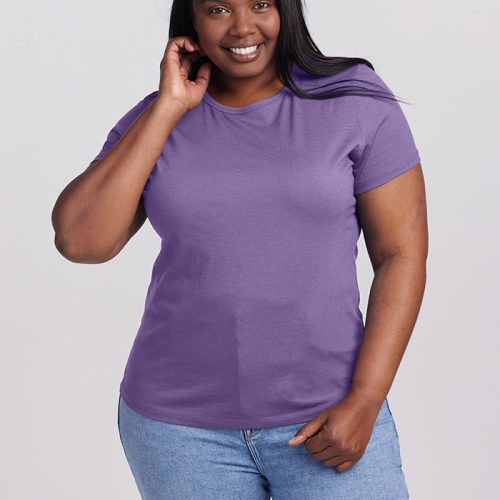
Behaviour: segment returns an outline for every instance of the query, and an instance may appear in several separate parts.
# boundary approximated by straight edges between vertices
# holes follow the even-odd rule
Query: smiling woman
[[[119,429],[125,453],[143,499],[184,498],[215,500],[221,498],[290,500],[403,499],[408,497],[396,428],[386,397],[414,325],[423,293],[427,242],[424,186],[419,152],[401,106],[385,82],[366,59],[324,56],[312,41],[303,18],[301,0],[259,2],[246,0],[173,0],[169,40],[162,63],[159,89],[148,93],[116,122],[90,168],[69,188],[54,214],[55,225],[73,260],[98,259],[118,252],[147,218],[162,241],[153,267],[140,325],[120,384]],[[364,325],[356,272],[357,243],[362,229],[375,275]]]
[[[173,1],[169,36],[189,35],[200,42],[206,55],[191,65],[190,78],[194,78],[199,67],[209,59],[213,64],[210,94],[218,94],[222,100],[237,102],[236,96],[252,94],[258,99],[267,86],[269,95],[283,85],[299,96],[314,99],[329,99],[346,95],[366,95],[400,101],[394,94],[368,80],[363,81],[344,79],[340,82],[333,83],[327,80],[315,82],[314,76],[333,76],[357,64],[365,64],[373,70],[373,66],[367,59],[356,57],[324,56],[312,39],[305,22],[301,0],[276,0],[261,2],[246,0],[192,0],[187,2]],[[244,23],[248,15],[256,27],[254,34],[234,36],[228,29],[228,23]],[[312,78],[306,83],[318,85],[298,86],[290,75],[291,61],[295,61]],[[258,81],[240,81],[241,73],[234,75],[235,81],[230,81],[235,69],[228,62],[244,63],[249,62],[255,63],[244,68],[238,67],[238,72],[245,71],[260,75]],[[238,56],[226,49],[232,47],[241,48],[255,45],[259,47],[256,53]],[[226,59],[222,57],[219,49],[225,51]],[[351,80],[355,85],[346,85]],[[241,101],[249,102],[244,97]],[[254,93],[257,88],[259,95]]]
[[[203,48],[206,56],[213,64],[208,93],[221,102],[238,106],[276,93],[283,85],[276,72],[276,51],[280,30],[280,14],[276,2],[235,1],[218,2],[211,0],[193,0],[191,16],[193,29],[196,33],[196,37]]]

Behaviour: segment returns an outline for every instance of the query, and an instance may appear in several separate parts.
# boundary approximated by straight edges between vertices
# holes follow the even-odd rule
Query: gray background
[[[123,113],[159,85],[159,65],[167,40],[170,2],[113,0],[80,2],[27,0],[2,4],[1,29],[2,93],[1,138],[3,210],[6,226],[2,246],[2,345],[0,363],[2,406],[0,432],[0,497],[7,500],[134,499],[140,498],[122,450],[116,423],[119,382],[141,317],[152,264],[161,243],[148,222],[115,259],[103,265],[74,264],[64,259],[54,247],[50,213],[60,190],[84,169],[99,150],[108,131]],[[325,54],[366,57],[394,92],[413,105],[402,104],[421,154],[428,199],[430,242],[427,286],[420,316],[389,396],[400,438],[404,469],[413,500],[497,498],[499,403],[498,399],[499,295],[498,237],[499,124],[499,77],[496,26],[500,13],[496,1],[461,2],[443,1],[328,2],[308,0],[306,16],[314,40]],[[361,236],[358,264],[363,313],[373,275]]]

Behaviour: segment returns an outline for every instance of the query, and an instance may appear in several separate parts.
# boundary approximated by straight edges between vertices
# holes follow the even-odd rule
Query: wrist
[[[380,407],[384,401],[386,397],[385,392],[370,385],[365,383],[359,383],[353,382],[350,389],[349,394],[354,397],[361,400],[365,401],[366,403],[375,407]]]
[[[178,118],[182,117],[187,111],[187,107],[184,103],[177,99],[159,95],[152,100],[152,107],[159,111],[157,112],[164,113],[170,115],[174,114]]]

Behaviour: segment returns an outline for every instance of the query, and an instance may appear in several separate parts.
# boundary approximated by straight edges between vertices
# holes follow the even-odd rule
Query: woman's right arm
[[[117,254],[144,222],[145,216],[141,195],[146,182],[152,171],[171,132],[185,111],[181,103],[174,100],[161,100],[157,97],[153,99],[111,150],[101,159],[94,162],[62,191],[55,204],[52,214],[52,220],[55,231],[54,243],[60,253],[72,262],[91,263],[100,263],[109,260]]]
[[[188,37],[177,37],[169,41],[161,67],[162,71],[158,95],[151,101],[104,157],[91,163],[87,169],[67,185],[58,197],[52,212],[52,222],[55,232],[54,243],[59,252],[70,261],[82,263],[101,263],[109,260],[117,254],[144,223],[146,216],[143,204],[142,192],[171,132],[183,114],[199,103],[208,85],[209,68],[206,64],[200,68],[196,81],[187,81],[187,73],[190,63],[201,55],[202,51],[196,42]],[[182,49],[194,52],[186,55],[180,53]]]

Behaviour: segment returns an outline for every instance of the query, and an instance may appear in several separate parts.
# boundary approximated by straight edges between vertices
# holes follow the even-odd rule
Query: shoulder
[[[362,63],[358,63],[335,76],[335,79],[339,80],[350,80],[343,83],[357,87],[362,92],[366,90],[383,94],[389,97],[393,97],[394,94],[380,74],[369,66]],[[366,97],[374,97],[371,95],[368,94],[364,95],[353,96],[359,99],[366,99]],[[370,99],[370,100],[391,102],[391,99],[386,99],[382,98]]]
[[[148,103],[157,97],[159,92],[158,90],[154,90],[145,96],[143,100],[148,102]]]
[[[157,95],[159,91],[152,91],[145,96],[136,100],[134,104],[129,107],[120,118],[114,127],[114,130],[120,134],[124,133],[132,123]]]
[[[354,78],[358,79],[360,85],[367,89],[378,92],[382,92],[389,97],[394,97],[394,93],[387,83],[377,71],[365,64],[358,64],[354,69]],[[391,99],[386,99],[382,98],[381,101],[392,102]]]
[[[403,112],[395,94],[382,76],[372,68],[365,64],[357,64],[345,72],[347,78],[353,80],[344,84],[355,87],[359,93],[351,96],[354,104],[360,125],[362,129],[376,128],[386,120],[401,120]]]
[[[331,85],[338,84],[339,86],[350,85],[362,86],[363,88],[388,90],[387,85],[376,71],[364,63],[356,63],[334,74],[324,75],[315,75],[307,72],[294,63],[292,69],[292,75],[297,83],[306,87],[314,87],[318,85],[331,84]]]
[[[346,70],[352,73],[353,77],[358,78],[371,83],[377,83],[375,84],[384,83],[379,73],[366,64],[362,63],[359,63]]]

